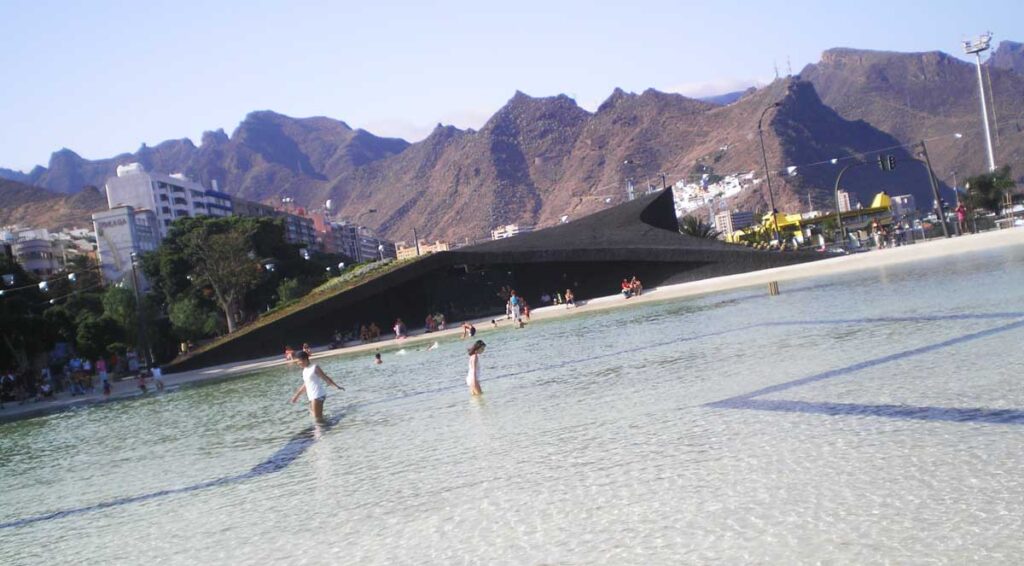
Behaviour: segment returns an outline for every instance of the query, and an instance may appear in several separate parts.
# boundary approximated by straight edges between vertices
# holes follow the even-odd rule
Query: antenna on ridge
[[[778,64],[777,66],[777,61],[773,61],[774,71],[776,80],[780,78],[779,73]]]
[[[787,54],[787,76],[792,76],[792,69],[790,59],[790,58]]]

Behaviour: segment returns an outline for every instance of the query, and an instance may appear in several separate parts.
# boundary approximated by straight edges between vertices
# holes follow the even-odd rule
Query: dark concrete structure
[[[619,293],[621,279],[636,275],[648,287],[685,282],[814,260],[822,257],[814,253],[761,251],[713,240],[696,238],[680,234],[670,189],[592,215],[573,222],[527,234],[432,255],[326,299],[314,305],[173,364],[168,371],[181,371],[280,353],[285,345],[326,344],[336,329],[344,333],[374,321],[387,334],[399,316],[412,328],[421,327],[427,313],[443,312],[452,326],[466,319],[504,315],[503,287],[513,288],[534,307],[540,306],[540,296],[572,288],[578,300]]]

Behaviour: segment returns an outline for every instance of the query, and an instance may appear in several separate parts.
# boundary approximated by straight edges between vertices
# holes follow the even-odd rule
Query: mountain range
[[[649,89],[637,95],[617,89],[593,112],[586,111],[565,95],[537,98],[518,92],[476,132],[439,124],[429,136],[415,143],[378,136],[327,117],[293,118],[267,111],[251,112],[230,135],[221,130],[205,132],[198,146],[188,139],[172,140],[107,159],[87,160],[65,148],[53,154],[48,165],[25,173],[0,169],[0,176],[16,182],[0,184],[0,204],[6,210],[25,205],[26,192],[37,191],[35,202],[60,202],[68,214],[44,216],[25,208],[21,223],[86,223],[89,213],[104,206],[94,198],[66,199],[87,186],[102,186],[120,163],[139,162],[154,172],[182,172],[208,186],[215,180],[221,189],[244,198],[272,203],[287,195],[306,208],[317,208],[330,198],[338,215],[375,228],[389,238],[410,240],[413,228],[423,237],[455,240],[483,238],[493,227],[508,223],[548,225],[567,215],[572,219],[623,200],[627,177],[642,187],[686,179],[699,179],[702,174],[764,173],[756,122],[766,110],[763,131],[777,209],[832,208],[832,187],[840,166],[829,161],[860,154],[870,161],[880,149],[904,161],[914,156],[909,145],[925,139],[937,176],[949,185],[952,170],[964,177],[986,170],[975,65],[940,52],[896,53],[839,48],[825,51],[820,61],[804,68],[798,76],[782,78],[764,87],[702,101]],[[1019,43],[1002,42],[984,67],[986,79],[991,81],[995,152],[999,164],[1024,162],[1024,54]],[[865,166],[846,175],[843,186],[867,202],[877,190],[914,194],[920,206],[932,202],[924,168],[909,163],[888,174]],[[743,192],[727,206],[764,211],[769,207],[763,182]],[[795,175],[781,174],[789,166],[796,166]]]

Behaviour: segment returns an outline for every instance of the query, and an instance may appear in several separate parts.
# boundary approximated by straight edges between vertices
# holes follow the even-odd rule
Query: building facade
[[[165,237],[173,221],[179,218],[201,216],[227,216],[233,213],[233,202],[231,197],[225,193],[208,189],[180,174],[165,175],[146,171],[141,164],[132,163],[116,167],[116,176],[108,179],[105,185],[109,209],[113,209],[124,206],[129,206],[136,210],[152,210],[157,219],[157,225],[161,238]]]
[[[450,244],[446,242],[436,241],[432,244],[422,239],[419,244],[419,248],[415,245],[408,246],[405,242],[398,242],[395,244],[396,250],[396,258],[400,260],[406,259],[437,252],[450,250]]]
[[[508,225],[500,226],[491,231],[491,240],[498,240],[513,237],[522,234],[532,232],[534,227],[533,226],[514,224],[510,224]]]
[[[721,211],[716,214],[714,218],[715,228],[724,235],[727,235],[750,226],[754,224],[754,216],[752,212],[742,211]]]
[[[98,260],[104,279],[109,282],[127,281],[132,282],[132,272],[133,254],[139,254],[156,250],[161,240],[159,219],[152,210],[137,210],[129,206],[120,206],[110,210],[92,214],[97,243]],[[141,272],[137,272],[140,283],[145,288]]]
[[[847,212],[859,208],[859,203],[854,195],[844,190],[838,190],[838,204],[839,212]]]
[[[233,203],[233,211],[235,215],[258,218],[279,218],[283,221],[285,240],[289,243],[305,247],[311,251],[321,249],[321,245],[313,218],[284,211],[262,203],[234,198]]]

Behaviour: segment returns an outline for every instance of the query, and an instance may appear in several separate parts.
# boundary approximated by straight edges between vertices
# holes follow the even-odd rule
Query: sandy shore
[[[627,300],[618,295],[592,299],[576,308],[567,309],[563,306],[542,307],[531,311],[531,320],[545,320],[650,302],[684,298],[777,282],[825,276],[1015,245],[1024,245],[1024,228],[1013,228],[949,239],[937,239],[912,245],[835,257],[819,261],[647,289],[643,296]],[[0,421],[19,420],[90,404],[140,396],[134,380],[113,383],[113,393],[107,400],[99,394],[71,397],[65,393],[54,400],[25,404],[7,403],[0,413]],[[258,370],[287,364],[279,354],[271,357],[227,364],[164,376],[164,381],[171,390],[187,384],[229,378]],[[419,330],[403,340],[386,339],[370,344],[352,343],[341,348],[331,350],[317,349],[312,358],[319,359],[341,355],[368,355],[373,351],[399,348],[435,340],[442,337],[461,336],[461,327],[444,331],[428,333]],[[480,337],[493,330],[490,317],[473,321]],[[501,317],[499,327],[506,327],[512,324]]]

